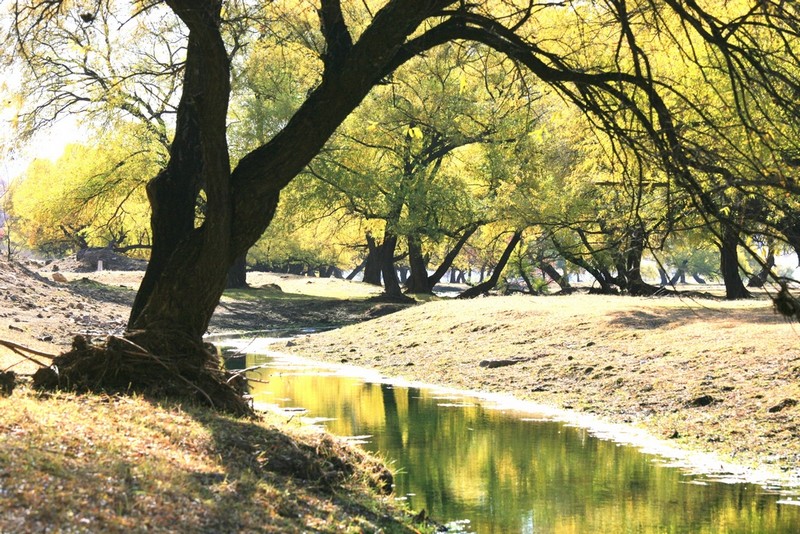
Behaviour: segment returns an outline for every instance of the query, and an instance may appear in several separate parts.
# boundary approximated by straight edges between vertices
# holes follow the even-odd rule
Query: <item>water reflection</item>
[[[425,509],[431,516],[443,521],[468,520],[467,530],[483,533],[516,532],[575,532],[764,533],[799,532],[800,506],[778,503],[780,497],[751,484],[724,484],[704,481],[682,474],[678,469],[666,467],[634,449],[592,437],[584,430],[483,406],[475,400],[442,396],[434,391],[364,382],[360,379],[289,366],[281,366],[257,371],[255,376],[268,382],[255,384],[254,396],[257,403],[273,403],[283,407],[306,408],[309,417],[331,418],[320,422],[331,432],[344,436],[370,436],[362,445],[392,462],[397,471],[395,495],[407,499],[412,510]],[[248,356],[248,367],[269,360],[263,356]]]

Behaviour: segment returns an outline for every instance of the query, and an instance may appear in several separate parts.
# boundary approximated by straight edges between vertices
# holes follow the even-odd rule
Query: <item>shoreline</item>
[[[589,422],[603,432],[613,424],[652,436],[639,442],[660,443],[659,449],[688,451],[702,459],[694,463],[724,464],[723,472],[748,470],[750,480],[779,481],[786,486],[800,486],[800,426],[798,422],[800,391],[800,337],[795,326],[775,317],[768,302],[711,302],[700,308],[688,308],[681,301],[585,296],[581,297],[494,297],[472,301],[433,301],[385,317],[323,333],[303,336],[274,349],[320,361],[366,367],[397,379],[474,392],[482,392],[557,410],[570,420]]]
[[[632,424],[611,422],[595,415],[521,399],[505,393],[469,390],[393,376],[387,376],[378,369],[315,359],[269,348],[286,339],[264,339],[263,345],[250,343],[247,349],[249,353],[273,357],[289,363],[302,363],[337,371],[344,376],[362,379],[366,382],[386,384],[399,387],[420,388],[477,401],[487,408],[510,411],[523,416],[560,423],[585,429],[596,439],[608,440],[623,446],[632,447],[665,466],[680,469],[688,476],[694,476],[706,479],[710,482],[755,484],[770,492],[794,498],[791,503],[800,506],[800,472],[794,473],[783,472],[778,469],[755,468],[729,461],[712,452],[694,450],[676,445]]]

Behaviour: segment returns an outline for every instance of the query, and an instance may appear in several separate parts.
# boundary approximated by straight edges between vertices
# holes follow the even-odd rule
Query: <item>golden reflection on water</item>
[[[306,408],[310,417],[334,418],[324,422],[325,429],[342,436],[372,435],[364,448],[378,452],[398,469],[395,492],[398,497],[407,496],[410,507],[443,521],[469,519],[469,530],[482,533],[519,532],[590,533],[640,532],[697,533],[800,533],[800,506],[776,504],[779,498],[752,484],[697,483],[674,468],[668,468],[634,449],[591,437],[587,431],[554,422],[522,420],[528,416],[488,408],[468,399],[445,397],[435,391],[364,382],[360,379],[295,369],[263,369],[254,375],[267,383],[252,383],[255,402]],[[247,367],[264,362],[264,356],[248,356]]]

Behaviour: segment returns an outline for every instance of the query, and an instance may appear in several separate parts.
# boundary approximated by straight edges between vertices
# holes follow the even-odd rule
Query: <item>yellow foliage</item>
[[[63,154],[57,161],[35,160],[12,189],[13,212],[29,246],[51,252],[65,252],[72,249],[83,240],[88,246],[104,246],[113,241],[119,244],[149,243],[149,207],[143,185],[157,173],[158,149],[155,144],[143,148],[133,136],[122,136],[113,134],[100,139],[93,145],[70,144],[66,147]]]

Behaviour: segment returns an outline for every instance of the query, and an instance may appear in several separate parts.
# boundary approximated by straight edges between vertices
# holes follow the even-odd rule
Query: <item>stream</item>
[[[697,533],[800,533],[800,496],[750,483],[726,483],[710,477],[691,475],[666,460],[591,434],[588,430],[529,413],[510,410],[481,399],[427,388],[396,386],[379,379],[359,378],[355,373],[260,350],[246,357],[246,367],[264,365],[249,375],[263,382],[251,383],[257,408],[278,407],[290,418],[300,418],[353,441],[384,459],[396,474],[394,495],[414,510],[422,510],[454,531],[486,533],[525,532],[625,533],[644,532]]]

